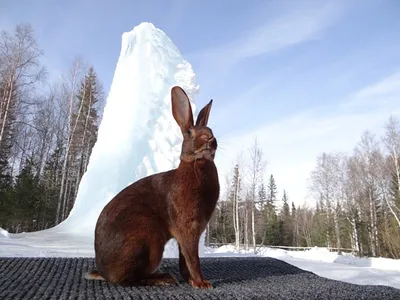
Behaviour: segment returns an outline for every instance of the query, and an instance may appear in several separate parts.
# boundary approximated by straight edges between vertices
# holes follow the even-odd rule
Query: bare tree
[[[361,182],[363,191],[363,196],[364,200],[367,204],[366,206],[369,213],[369,225],[368,229],[369,233],[371,253],[374,256],[379,255],[379,245],[378,240],[379,230],[377,224],[377,207],[380,201],[379,196],[378,180],[379,160],[381,156],[379,145],[374,135],[368,131],[365,131],[362,136],[360,141],[355,149],[355,154],[359,161],[360,165]]]
[[[385,198],[386,203],[391,213],[395,219],[400,228],[400,207],[396,205],[396,201],[400,196],[400,123],[398,119],[393,116],[391,116],[385,126],[385,135],[382,139],[387,150],[389,154],[390,165],[389,168],[389,175],[392,175],[394,179],[394,185],[395,191],[394,196],[391,200],[387,195]]]
[[[305,205],[304,205],[299,209],[297,211],[298,220],[297,218],[299,229],[299,233],[304,240],[305,240],[307,247],[311,247],[313,245],[312,240],[312,232],[314,221],[314,215],[312,210]]]
[[[263,157],[263,150],[259,147],[258,142],[256,137],[252,146],[249,150],[250,154],[250,164],[249,168],[248,177],[250,185],[250,202],[251,220],[252,242],[254,253],[256,253],[256,243],[255,214],[256,192],[257,188],[262,180],[264,171],[266,166],[266,162]]]
[[[57,224],[65,218],[65,209],[67,205],[67,200],[66,198],[68,187],[66,189],[66,180],[68,169],[68,162],[70,155],[71,145],[76,127],[72,123],[72,118],[74,103],[74,99],[76,94],[77,84],[81,75],[83,64],[80,58],[76,58],[73,63],[70,73],[69,79],[64,79],[64,88],[69,97],[67,129],[67,130],[66,139],[67,137],[65,154],[63,162],[62,174],[57,211],[56,224]]]
[[[239,250],[240,242],[240,214],[239,212],[243,189],[243,173],[242,175],[243,167],[243,157],[241,153],[237,158],[235,166],[233,170],[232,181],[232,191],[233,195],[232,199],[233,209],[232,211],[233,215],[233,223],[235,234],[235,246],[237,251]]]
[[[311,182],[310,189],[314,194],[316,199],[321,199],[325,205],[327,222],[327,238],[328,248],[330,244],[331,221],[333,221],[333,227],[335,234],[337,248],[341,248],[341,242],[339,218],[340,213],[343,200],[345,196],[344,190],[345,180],[345,169],[344,155],[341,153],[330,154],[324,153],[317,157],[317,165],[315,169],[311,174]]]
[[[350,224],[352,229],[352,248],[357,250],[357,252],[361,255],[363,247],[362,239],[360,237],[359,230],[360,232],[359,225],[363,218],[363,212],[360,200],[361,190],[361,186],[359,166],[359,160],[355,157],[348,157],[346,164],[346,169],[345,202],[344,206],[346,210],[346,218]]]
[[[13,131],[16,133],[18,129],[21,134],[26,133],[25,129],[16,127],[20,124],[23,124],[25,128],[29,125],[24,115],[33,103],[31,97],[31,93],[36,84],[45,78],[45,69],[40,64],[40,58],[43,53],[39,48],[34,37],[34,32],[31,26],[27,24],[23,24],[16,26],[12,34],[6,31],[0,32],[0,150],[5,139],[6,131]],[[21,148],[19,144],[15,146]],[[16,139],[12,140],[15,144]]]

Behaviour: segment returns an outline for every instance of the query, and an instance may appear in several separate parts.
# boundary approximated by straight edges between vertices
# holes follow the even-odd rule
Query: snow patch
[[[9,233],[8,231],[3,229],[3,228],[0,227],[0,238],[3,237],[9,238],[7,237],[9,237]]]
[[[239,257],[254,256],[269,257],[279,259],[305,270],[310,271],[320,276],[336,280],[357,284],[380,285],[391,286],[400,289],[400,260],[396,259],[382,258],[360,258],[348,253],[339,254],[335,252],[330,252],[327,248],[319,247],[315,247],[309,250],[301,251],[293,251],[274,248],[262,247],[258,248],[255,255],[253,249],[245,250],[241,248],[238,252],[233,245],[226,245],[218,248],[206,248],[205,252],[207,257]]]

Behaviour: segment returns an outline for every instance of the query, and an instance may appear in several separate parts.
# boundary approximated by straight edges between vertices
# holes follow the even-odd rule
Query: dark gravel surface
[[[88,281],[82,277],[83,273],[95,267],[94,258],[0,258],[0,299],[147,299],[291,299],[303,299],[307,300],[316,299],[380,299],[385,300],[400,299],[400,290],[384,286],[369,286],[352,284],[326,279],[276,259],[251,257],[243,258],[227,257],[225,258],[203,258],[201,262],[204,276],[214,285],[214,289],[206,290],[194,289],[186,283],[182,282],[179,273],[177,259],[164,259],[161,269],[171,273],[181,282],[177,285],[158,287],[121,287],[102,281]]]

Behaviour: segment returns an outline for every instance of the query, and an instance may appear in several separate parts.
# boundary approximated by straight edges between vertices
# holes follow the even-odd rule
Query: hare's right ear
[[[172,112],[175,119],[180,128],[182,133],[187,132],[194,124],[192,111],[189,99],[186,93],[182,88],[178,86],[174,86],[171,90]]]

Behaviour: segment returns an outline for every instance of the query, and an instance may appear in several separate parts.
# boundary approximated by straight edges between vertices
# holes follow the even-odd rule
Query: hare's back
[[[165,172],[146,177],[139,180],[128,186],[115,196],[104,208],[99,217],[96,227],[100,227],[104,230],[119,231],[124,227],[134,228],[138,227],[154,225],[160,226],[163,225],[167,226],[168,222],[168,203],[167,198],[168,190],[168,186],[171,186],[170,181],[171,176],[170,172]]]

